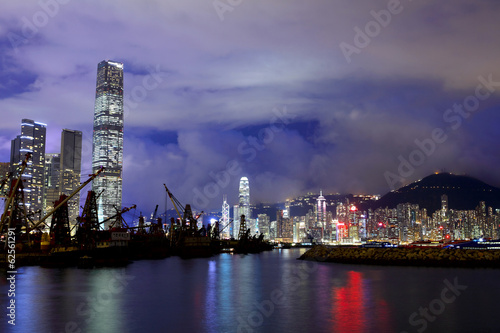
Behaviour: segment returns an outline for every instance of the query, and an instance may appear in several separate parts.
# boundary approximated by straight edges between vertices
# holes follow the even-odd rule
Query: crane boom
[[[84,187],[100,174],[104,169],[104,167],[101,167],[97,172],[91,175],[88,176],[90,176],[88,180],[83,183],[76,189],[67,197],[62,201],[48,213],[38,222],[34,225],[32,229],[34,229],[39,225],[42,223],[49,217],[59,208],[63,205],[69,200]]]
[[[166,190],[168,195],[171,200],[176,211],[180,219],[182,220],[183,218],[179,211],[175,201],[174,202],[174,198],[172,194],[167,187],[165,183],[164,186]]]

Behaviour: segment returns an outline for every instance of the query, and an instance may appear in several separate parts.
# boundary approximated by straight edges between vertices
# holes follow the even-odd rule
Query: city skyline
[[[33,119],[47,124],[47,152],[57,152],[61,127],[82,131],[82,176],[92,172],[92,115],[95,93],[95,64],[105,58],[124,63],[124,98],[123,205],[137,204],[145,213],[164,201],[164,182],[182,202],[194,204],[195,193],[202,193],[206,202],[204,209],[220,207],[223,194],[227,193],[230,205],[238,201],[237,187],[240,178],[246,174],[252,181],[252,202],[276,202],[321,188],[327,193],[384,193],[440,170],[470,175],[500,187],[500,176],[496,171],[500,158],[491,153],[499,148],[498,132],[495,125],[498,121],[500,70],[496,63],[500,47],[494,43],[499,4],[489,0],[476,5],[465,1],[402,3],[398,8],[388,8],[387,1],[367,1],[349,4],[318,0],[306,4],[298,1],[276,2],[270,4],[244,3],[222,14],[211,4],[168,4],[152,1],[149,7],[125,0],[120,6],[96,2],[59,4],[52,16],[36,1],[6,4],[0,18],[4,21],[1,70],[5,80],[0,88],[0,105],[3,120],[0,126],[0,162],[9,162],[10,140],[18,135],[20,119]],[[109,19],[122,29],[109,30]],[[47,22],[35,20],[45,15]]]

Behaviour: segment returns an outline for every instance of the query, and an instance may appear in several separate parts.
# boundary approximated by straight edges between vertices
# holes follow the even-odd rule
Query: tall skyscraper
[[[250,205],[250,196],[249,181],[247,177],[243,177],[240,179],[239,188],[239,215],[245,215],[247,221],[251,218]]]
[[[11,156],[10,163],[11,171],[15,177],[20,176],[16,173],[20,168],[20,166],[24,160],[27,152],[33,154],[21,178],[24,186],[24,197],[27,210],[34,212],[39,210],[42,211],[44,202],[45,154],[46,130],[46,124],[27,119],[22,119],[21,130],[21,135],[17,136],[11,143]]]
[[[229,205],[227,201],[227,195],[223,195],[222,213],[221,224],[220,228],[224,228],[222,235],[223,238],[230,238],[230,229],[228,225],[229,223]]]
[[[240,218],[241,214],[239,214],[239,207],[238,205],[234,205],[233,208],[233,222],[231,227],[231,233],[233,238],[238,239],[238,236],[240,224]]]
[[[45,183],[44,214],[50,211],[54,208],[54,202],[58,200],[60,196],[60,153],[46,153],[45,170]]]
[[[448,210],[448,196],[445,194],[444,193],[441,197],[441,214],[443,219],[447,216]]]
[[[320,195],[317,200],[316,215],[316,219],[317,227],[321,227],[321,228],[325,229],[326,225],[326,200],[322,194],[322,192],[320,189]]]
[[[68,129],[63,129],[61,135],[61,145],[60,168],[60,190],[61,194],[69,195],[80,185],[81,171],[82,138],[82,132]],[[68,201],[68,209],[70,226],[74,231],[79,211],[80,196],[78,192],[73,198]]]
[[[118,62],[110,61],[103,61],[98,64],[94,115],[93,138],[92,169],[95,174],[102,166],[106,169],[98,177],[93,180],[92,189],[98,194],[104,191],[99,197],[98,204],[98,213],[100,221],[116,214],[116,209],[121,210],[122,194],[122,173],[123,149],[123,64]]]

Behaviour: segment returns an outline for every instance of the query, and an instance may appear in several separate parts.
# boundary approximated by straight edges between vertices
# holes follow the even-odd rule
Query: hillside
[[[448,196],[449,208],[459,210],[471,210],[476,208],[480,201],[485,201],[487,206],[495,208],[500,208],[500,189],[489,185],[472,177],[460,175],[455,175],[447,173],[440,173],[431,175],[394,191],[388,193],[378,200],[372,208],[386,207],[394,208],[400,203],[410,202],[419,204],[421,208],[426,208],[430,214],[441,207],[441,195],[445,194]]]

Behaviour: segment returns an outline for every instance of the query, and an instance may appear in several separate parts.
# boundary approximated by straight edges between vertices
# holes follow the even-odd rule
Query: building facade
[[[247,177],[243,177],[240,179],[239,188],[239,207],[238,211],[240,216],[245,215],[247,221],[251,218],[250,205],[250,196],[249,181]]]
[[[54,207],[54,202],[58,200],[60,196],[60,153],[46,153],[45,170],[45,188],[44,209],[45,213],[51,211]]]
[[[61,135],[60,177],[59,185],[61,194],[69,195],[80,185],[81,171],[82,141],[82,132],[68,129],[63,129]],[[76,224],[77,218],[79,214],[80,198],[80,194],[76,193],[68,202],[68,214],[71,228],[74,230],[77,228],[73,228]]]
[[[21,130],[21,135],[17,136],[11,143],[11,152],[10,165],[11,171],[14,177],[19,177],[18,173],[27,153],[31,153],[32,155],[24,172],[21,176],[24,188],[24,201],[28,212],[34,212],[41,211],[34,216],[40,216],[43,210],[44,198],[45,172],[45,155],[46,133],[46,124],[34,121],[30,119],[22,119]]]
[[[93,133],[92,170],[95,173],[102,167],[106,168],[98,177],[93,180],[92,189],[99,195],[98,204],[98,215],[100,221],[116,214],[116,209],[121,209],[122,195],[123,138],[123,64],[118,62],[110,61],[103,61],[98,64],[95,101]],[[109,226],[105,225],[105,229]]]
[[[229,224],[228,226],[230,220],[229,215],[229,205],[227,201],[227,195],[224,195],[223,198],[222,210],[221,225],[220,227],[223,228],[222,235],[223,238],[226,239],[230,238],[230,229]]]
[[[323,195],[322,196],[322,191],[320,191],[320,195],[317,200],[316,209],[316,223],[317,223],[316,227],[320,227],[324,229],[326,228],[326,201]]]

